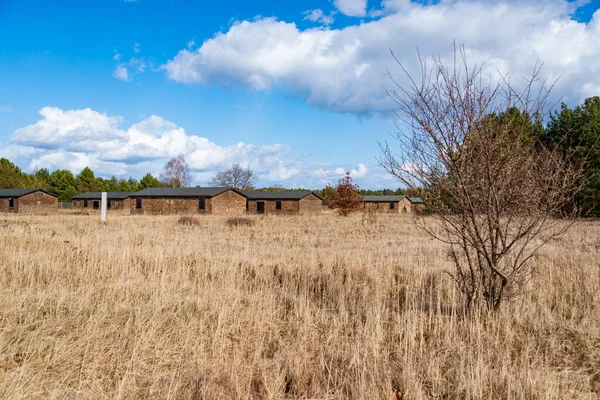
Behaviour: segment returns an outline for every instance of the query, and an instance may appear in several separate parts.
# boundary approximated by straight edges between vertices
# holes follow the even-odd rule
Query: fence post
[[[106,221],[107,205],[107,192],[102,192],[101,199],[101,221]]]

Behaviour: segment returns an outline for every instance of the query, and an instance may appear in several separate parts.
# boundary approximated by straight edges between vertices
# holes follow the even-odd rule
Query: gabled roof
[[[413,203],[424,203],[424,201],[419,197],[407,197],[410,202]]]
[[[300,200],[312,194],[322,200],[322,199],[319,195],[312,191],[290,191],[268,192],[246,191],[245,190],[244,195],[250,200]]]
[[[28,188],[26,189],[0,189],[0,198],[16,198],[20,197],[36,192],[40,191],[54,197],[59,197],[55,194],[42,189],[36,188]]]
[[[179,197],[184,198],[213,197],[230,190],[242,195],[245,196],[244,193],[236,189],[228,187],[201,187],[197,188],[148,188],[131,194],[130,197]]]
[[[86,192],[73,197],[74,200],[100,200],[101,198],[102,192]],[[130,197],[133,192],[107,192],[107,199],[116,200],[122,200]]]
[[[363,196],[363,201],[366,202],[398,202],[405,198],[407,196],[403,195],[395,195],[379,196],[375,196],[371,195],[369,196]]]

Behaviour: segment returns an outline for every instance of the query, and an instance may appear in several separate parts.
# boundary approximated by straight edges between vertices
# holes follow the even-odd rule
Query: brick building
[[[101,207],[101,198],[102,192],[87,192],[73,197],[72,202],[72,207],[75,209],[94,209],[99,210]],[[130,204],[131,200],[130,198],[131,192],[107,192],[107,210],[130,210]]]
[[[131,201],[130,206],[131,214],[165,215],[172,214],[212,214],[241,215],[246,212],[246,198],[243,192],[236,189],[224,187],[205,187],[203,188],[148,188],[131,194]]]
[[[310,191],[293,191],[271,192],[251,192],[247,191],[243,193],[247,196],[247,214],[281,214],[285,215],[304,214],[317,214],[321,213],[322,198],[315,193]]]
[[[401,212],[408,212],[420,214],[424,212],[424,203],[422,199],[418,197],[413,197],[405,196],[405,198],[400,202]]]
[[[376,212],[389,213],[417,213],[422,212],[423,206],[423,202],[420,198],[401,195],[399,196],[394,195],[392,196],[363,196],[363,209],[367,211],[371,210]]]
[[[58,197],[54,194],[41,189],[0,189],[0,212],[31,214],[54,212],[58,211]]]

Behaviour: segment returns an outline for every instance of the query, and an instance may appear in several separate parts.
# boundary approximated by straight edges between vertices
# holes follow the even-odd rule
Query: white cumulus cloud
[[[335,0],[334,3],[335,7],[343,14],[348,16],[361,17],[366,15],[367,0]]]
[[[372,14],[376,19],[339,29],[320,28],[300,29],[294,23],[268,18],[237,22],[228,29],[205,41],[195,50],[183,49],[162,67],[170,79],[180,82],[227,86],[242,85],[258,90],[268,90],[274,87],[284,88],[319,109],[356,114],[388,113],[396,108],[386,93],[392,86],[386,67],[401,84],[408,84],[390,55],[390,48],[411,73],[419,73],[416,47],[424,55],[438,55],[444,60],[450,60],[452,40],[465,45],[470,62],[486,62],[485,72],[498,77],[498,72],[509,73],[514,82],[521,82],[521,77],[530,75],[536,62],[544,63],[541,77],[553,82],[559,78],[553,92],[556,100],[561,96],[568,102],[578,102],[600,87],[600,11],[587,23],[575,21],[571,17],[576,5],[565,0],[489,2],[482,0],[450,0],[424,5],[406,0],[385,0]],[[335,2],[342,13],[361,14],[367,2],[349,2]],[[353,13],[348,7],[360,3]]]
[[[333,14],[327,15],[320,9],[312,9],[314,10],[309,10],[302,13],[305,15],[304,19],[313,22],[320,23],[324,25],[331,25],[334,21]]]
[[[90,109],[65,110],[54,107],[44,107],[39,112],[40,118],[36,123],[14,130],[8,145],[0,146],[0,157],[6,157],[31,170],[43,168],[53,169],[62,168],[69,169],[75,173],[88,166],[101,176],[140,176],[148,172],[157,174],[169,158],[183,154],[190,166],[195,183],[203,185],[218,171],[234,163],[239,163],[257,172],[263,184],[279,183],[285,186],[321,187],[330,181],[336,181],[345,170],[338,174],[333,166],[322,164],[311,164],[295,154],[289,146],[281,144],[258,145],[241,142],[227,146],[222,146],[204,137],[187,133],[184,128],[157,115],[152,115],[127,127],[123,127],[123,117],[113,116]],[[359,163],[356,168],[349,167],[356,178],[366,178],[367,166]],[[314,174],[315,169],[321,169],[324,173]]]

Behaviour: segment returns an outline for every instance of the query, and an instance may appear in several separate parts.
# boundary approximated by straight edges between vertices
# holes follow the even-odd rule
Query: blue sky
[[[536,61],[543,61],[545,78],[560,79],[555,90],[556,98],[575,105],[587,96],[600,94],[600,22],[599,3],[558,1],[463,1],[411,2],[407,0],[233,1],[215,8],[203,2],[168,0],[117,0],[59,1],[0,0],[0,156],[7,157],[29,172],[36,168],[68,168],[76,172],[88,164],[101,176],[140,176],[148,171],[156,175],[169,157],[185,153],[195,183],[204,185],[216,171],[236,161],[258,170],[262,185],[277,184],[318,188],[339,178],[345,170],[351,170],[362,187],[375,188],[400,186],[377,165],[378,141],[386,140],[393,129],[393,105],[384,92],[391,85],[384,68],[395,68],[388,50],[393,49],[409,67],[416,62],[415,48],[426,54],[448,54],[452,38],[464,43],[475,61],[484,60],[491,69],[524,76]]]

